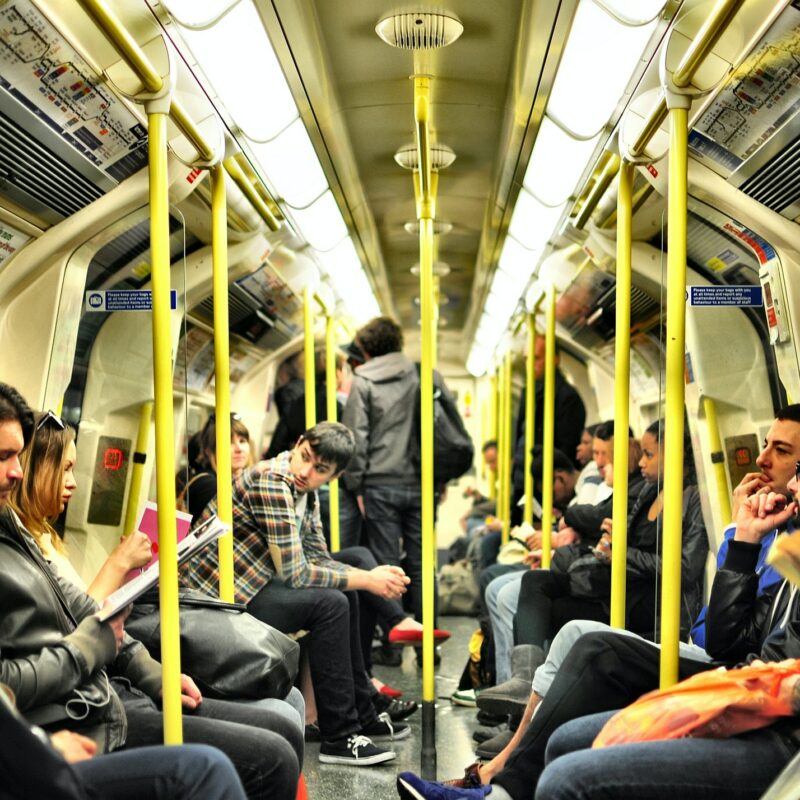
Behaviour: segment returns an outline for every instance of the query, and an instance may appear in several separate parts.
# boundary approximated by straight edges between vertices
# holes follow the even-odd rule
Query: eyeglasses
[[[37,432],[46,425],[52,425],[55,429],[64,430],[66,426],[63,420],[51,410],[48,410],[40,419],[36,425],[35,430]]]

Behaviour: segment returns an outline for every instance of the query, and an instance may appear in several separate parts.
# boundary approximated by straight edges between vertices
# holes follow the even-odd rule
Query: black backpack
[[[459,478],[472,467],[474,456],[474,445],[465,428],[459,412],[448,391],[437,386],[434,381],[433,392],[434,413],[433,417],[434,483],[440,485]],[[421,406],[420,389],[416,395],[414,431],[411,457],[418,471],[420,470],[420,410]],[[416,363],[417,375],[420,371],[420,365]]]

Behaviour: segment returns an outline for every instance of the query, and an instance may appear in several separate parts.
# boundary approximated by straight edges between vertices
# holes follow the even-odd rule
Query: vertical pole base
[[[422,736],[421,759],[421,777],[425,780],[435,780],[437,767],[436,758],[435,727],[435,701],[422,701]]]

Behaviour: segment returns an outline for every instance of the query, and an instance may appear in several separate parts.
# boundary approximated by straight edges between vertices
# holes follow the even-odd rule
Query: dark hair
[[[498,449],[497,448],[498,445],[496,440],[492,439],[485,441],[481,449],[481,452],[484,453],[488,450],[492,448]]]
[[[0,422],[13,421],[19,422],[22,429],[24,445],[28,445],[34,432],[34,415],[27,403],[17,390],[8,384],[0,383]]]
[[[684,457],[683,461],[684,465],[684,486],[696,484],[696,474],[694,465],[693,450],[689,433],[688,427],[684,416],[684,438],[683,447]],[[650,424],[644,432],[653,436],[660,446],[664,429],[664,419],[659,419]],[[800,406],[796,407],[800,410]]]
[[[400,326],[392,319],[384,316],[372,319],[357,331],[356,338],[358,344],[367,355],[374,358],[394,352],[401,352],[403,345],[403,335]]]
[[[788,405],[782,408],[777,412],[776,417],[777,420],[786,421],[792,421],[800,423],[800,404],[797,403]]]
[[[596,432],[602,423],[596,423],[594,424],[585,426],[584,430],[592,437],[594,437],[597,435]]]
[[[610,441],[614,436],[614,420],[610,420],[605,422],[599,423],[595,426],[593,437],[598,438],[604,441]],[[629,426],[628,431],[629,439],[634,437],[632,429]]]
[[[343,424],[336,422],[325,421],[317,424],[303,433],[297,443],[306,441],[314,453],[323,461],[334,463],[336,473],[343,471],[349,462],[355,450],[355,437],[351,430]]]
[[[197,458],[197,462],[207,468],[211,466],[206,455],[207,452],[216,454],[216,421],[215,414],[212,412],[200,434],[200,441],[201,451]],[[237,414],[232,413],[230,425],[231,435],[231,440],[235,436],[241,436],[250,441],[250,436],[249,431]]]
[[[532,449],[533,459],[531,465],[531,473],[534,479],[534,485],[541,486],[543,478],[543,469],[544,463],[542,446],[538,445]],[[553,472],[567,472],[571,474],[577,471],[575,466],[571,459],[561,450],[554,448],[553,453]]]

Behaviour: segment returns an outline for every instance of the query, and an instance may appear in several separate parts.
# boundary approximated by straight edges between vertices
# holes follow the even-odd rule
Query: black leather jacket
[[[14,693],[18,709],[32,722],[52,729],[69,728],[93,737],[103,751],[123,745],[127,731],[124,709],[108,680],[107,668],[124,677],[155,700],[161,687],[161,668],[140,643],[127,636],[117,656],[114,634],[109,625],[100,622],[95,615],[98,608],[94,600],[70,583],[59,578],[50,568],[33,540],[10,509],[0,510],[0,678]]]

